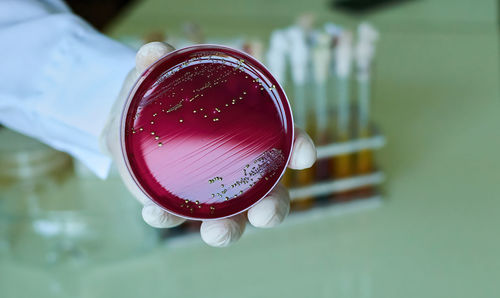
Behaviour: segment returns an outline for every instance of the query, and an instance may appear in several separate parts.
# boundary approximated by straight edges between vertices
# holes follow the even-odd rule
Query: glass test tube
[[[368,76],[359,76],[357,81],[358,85],[358,138],[365,138],[370,137],[370,122],[369,118],[370,102],[370,81]],[[373,155],[372,150],[368,149],[359,151],[357,155],[356,166],[356,172],[359,174],[365,174],[369,173],[373,171]]]
[[[348,141],[350,138],[350,129],[349,120],[350,116],[349,93],[349,78],[339,78],[337,81],[338,92],[337,119],[337,128],[336,139],[339,143]],[[342,178],[349,177],[352,173],[351,163],[352,155],[353,154],[348,153],[335,156],[332,161],[332,166],[333,176],[336,178]]]
[[[296,104],[295,109],[297,117],[296,122],[297,126],[305,129],[314,140],[314,127],[309,119],[311,119],[310,106],[306,104],[306,83],[303,84],[295,84],[295,102]],[[314,165],[310,168],[302,170],[292,170],[295,185],[299,187],[311,185],[315,179],[316,165]],[[292,206],[293,210],[305,210],[311,208],[314,203],[314,197],[308,195],[307,197],[299,198],[293,201]]]

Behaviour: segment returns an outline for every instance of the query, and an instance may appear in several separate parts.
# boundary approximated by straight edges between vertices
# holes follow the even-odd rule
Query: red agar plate
[[[247,54],[230,48],[212,45],[200,45],[185,48],[172,52],[159,60],[143,73],[131,91],[122,118],[121,135],[122,149],[130,173],[141,190],[153,201],[168,212],[190,219],[212,219],[228,217],[244,211],[266,196],[278,182],[284,172],[290,156],[293,143],[293,123],[291,110],[285,94],[275,79],[263,65]]]

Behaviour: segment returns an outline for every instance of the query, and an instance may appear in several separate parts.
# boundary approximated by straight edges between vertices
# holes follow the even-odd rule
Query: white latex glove
[[[122,179],[129,190],[143,205],[142,214],[144,221],[153,227],[160,228],[167,228],[177,226],[186,220],[169,213],[154,204],[136,185],[128,171],[121,151],[119,135],[120,123],[120,115],[130,90],[140,74],[146,70],[150,65],[169,52],[173,50],[172,46],[159,42],[152,42],[141,47],[136,56],[136,67],[129,72],[118,98],[113,106],[110,119],[102,135],[103,144],[114,159]],[[274,227],[283,221],[290,211],[290,199],[288,190],[279,184],[268,196],[252,207],[247,212],[228,218],[217,220],[204,221],[201,226],[201,238],[209,245],[216,247],[224,247],[239,239],[245,229],[246,219],[255,227],[266,228]],[[303,169],[311,167],[316,159],[316,150],[312,141],[308,135],[300,129],[296,127],[294,144],[290,161],[288,166],[293,169]]]

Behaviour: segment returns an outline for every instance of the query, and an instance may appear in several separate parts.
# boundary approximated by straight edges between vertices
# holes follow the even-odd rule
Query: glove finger
[[[288,165],[289,168],[299,170],[308,168],[312,166],[316,160],[317,156],[315,145],[307,133],[301,129],[295,126],[295,138],[291,156],[290,161]]]
[[[144,45],[139,49],[136,55],[136,68],[138,73],[142,73],[151,65],[159,59],[175,49],[171,45],[161,42],[152,42]]]
[[[261,228],[268,228],[275,227],[283,221],[290,211],[290,198],[288,190],[283,185],[277,185],[268,196],[249,209],[248,214],[248,220],[253,226]]]
[[[201,226],[200,231],[201,236],[204,242],[211,246],[216,247],[225,247],[236,241],[240,238],[244,231],[246,224],[246,219],[244,214],[240,214],[229,218],[211,221],[204,221]]]
[[[127,96],[131,89],[133,85],[137,80],[140,74],[148,67],[160,58],[170,52],[174,50],[174,49],[171,45],[160,42],[152,42],[142,46],[138,51],[136,55],[136,68],[131,70],[128,74],[125,80],[119,95],[118,98],[122,100],[115,101],[115,106],[122,107],[126,100]],[[121,112],[120,108],[116,110]]]
[[[142,213],[143,218],[146,223],[153,227],[158,228],[168,228],[177,226],[183,223],[186,220],[184,219],[169,213],[163,210],[151,202],[149,202],[143,206]]]
[[[129,93],[135,83],[142,72],[150,65],[169,52],[173,50],[173,47],[167,44],[160,42],[152,42],[142,46],[138,51],[136,55],[136,67],[129,72],[120,91],[117,99],[114,103],[111,109],[109,118],[101,137],[101,149],[105,152],[118,156],[120,149],[119,130],[120,126],[119,119]],[[147,203],[143,199],[140,191],[134,189],[134,187],[128,187],[135,190],[131,192],[143,203]]]
[[[120,114],[125,104],[129,92],[141,73],[150,65],[158,59],[174,49],[171,46],[160,42],[152,42],[141,47],[136,55],[136,67],[130,71],[125,80],[118,97],[111,110],[109,119],[101,136],[101,142],[102,150],[115,157],[115,163],[125,185],[132,194],[143,205],[142,215],[145,221],[153,227],[162,228],[172,227],[180,224],[186,220],[166,212],[154,204],[137,186],[135,182],[129,173],[122,155],[119,136],[120,124]]]

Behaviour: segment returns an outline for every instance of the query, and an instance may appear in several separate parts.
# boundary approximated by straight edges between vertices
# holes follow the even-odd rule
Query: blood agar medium
[[[130,173],[141,190],[158,205],[169,212],[189,219],[213,219],[226,217],[243,212],[268,194],[277,183],[284,172],[290,156],[293,140],[293,122],[289,104],[283,91],[275,79],[260,63],[248,55],[230,48],[210,45],[199,45],[178,50],[167,55],[151,66],[140,78],[130,93],[122,118],[121,133],[122,150]]]

